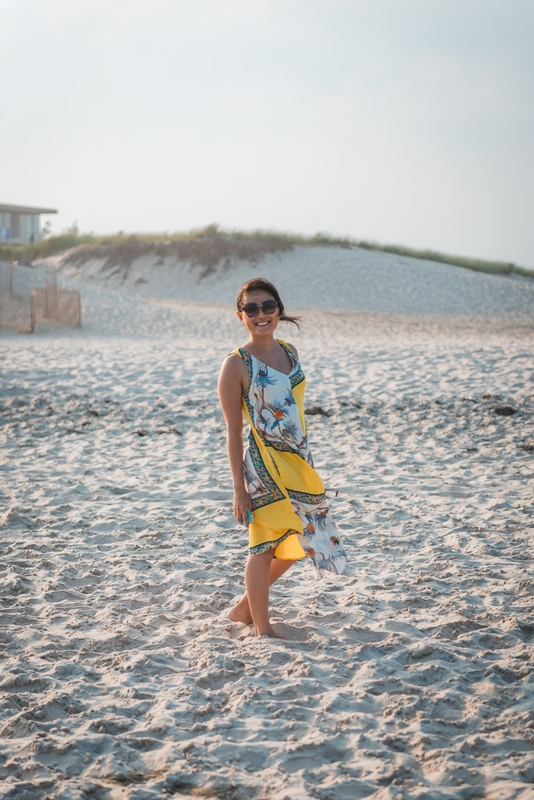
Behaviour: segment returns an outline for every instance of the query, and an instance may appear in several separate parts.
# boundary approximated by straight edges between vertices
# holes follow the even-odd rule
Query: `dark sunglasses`
[[[273,314],[278,306],[277,300],[267,300],[260,304],[253,302],[248,303],[241,307],[241,311],[244,311],[248,317],[252,318],[258,315],[260,308],[262,312],[268,314]]]

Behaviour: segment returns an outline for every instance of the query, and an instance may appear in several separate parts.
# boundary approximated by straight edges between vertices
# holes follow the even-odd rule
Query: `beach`
[[[59,258],[53,262],[62,281],[82,291],[83,329],[39,328],[33,336],[0,331],[1,365],[0,422],[1,451],[0,796],[20,800],[149,800],[164,797],[218,797],[230,800],[477,799],[534,799],[534,504],[534,281],[434,264],[382,254],[328,248],[295,252],[216,270],[202,279],[188,265],[136,264],[110,274],[95,263],[76,268]],[[216,395],[217,372],[225,355],[244,340],[232,303],[242,282],[256,273],[274,280],[290,310],[302,317],[302,330],[281,324],[279,337],[296,344],[307,379],[306,419],[315,466],[329,488],[332,509],[349,558],[348,571],[316,582],[310,562],[297,563],[271,590],[274,627],[286,640],[255,639],[251,628],[227,620],[226,612],[242,592],[248,534],[233,518],[223,419]]]

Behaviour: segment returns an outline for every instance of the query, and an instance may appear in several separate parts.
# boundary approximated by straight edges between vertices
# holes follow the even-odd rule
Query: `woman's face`
[[[250,334],[256,337],[265,337],[271,335],[278,325],[280,313],[278,306],[272,314],[265,312],[260,305],[266,301],[273,301],[275,298],[269,293],[265,291],[256,291],[245,294],[241,306],[242,307],[249,303],[257,303],[260,307],[256,316],[250,317],[243,311],[237,311],[236,314]]]

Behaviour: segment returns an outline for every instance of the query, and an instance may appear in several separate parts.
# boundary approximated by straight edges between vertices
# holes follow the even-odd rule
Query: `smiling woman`
[[[280,638],[271,625],[268,611],[269,587],[300,558],[310,557],[319,576],[325,572],[342,573],[348,562],[330,513],[323,483],[314,468],[308,442],[304,412],[305,379],[295,346],[273,337],[280,320],[298,324],[298,318],[286,314],[283,303],[275,286],[262,277],[246,282],[238,294],[236,314],[249,334],[247,342],[228,356],[223,363],[219,380],[219,396],[227,427],[228,454],[234,487],[233,509],[237,520],[249,528],[249,557],[245,571],[245,594],[228,615],[231,620],[254,625],[256,635]],[[250,427],[248,443],[244,453],[242,443],[243,413]]]

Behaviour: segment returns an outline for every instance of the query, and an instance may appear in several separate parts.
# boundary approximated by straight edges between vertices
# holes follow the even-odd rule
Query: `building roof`
[[[0,212],[6,212],[28,214],[48,214],[59,213],[56,209],[37,207],[23,206],[11,204],[0,203]]]

